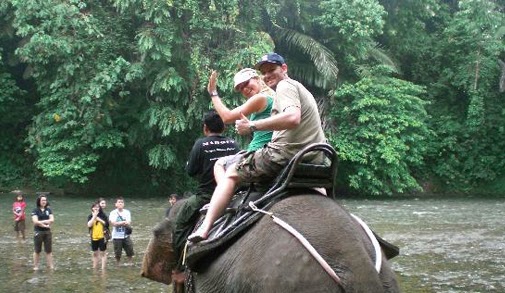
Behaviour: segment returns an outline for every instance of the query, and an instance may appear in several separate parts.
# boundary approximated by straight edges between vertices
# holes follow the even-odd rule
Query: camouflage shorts
[[[262,183],[271,181],[278,176],[278,175],[288,161],[281,158],[280,155],[270,148],[265,147],[254,152],[245,153],[237,164],[236,169],[239,177],[242,182],[255,183]],[[285,164],[279,163],[285,161]]]
[[[246,153],[246,151],[241,151],[235,154],[219,158],[216,162],[216,165],[220,165],[223,166],[224,170],[227,170],[231,165],[239,162]]]

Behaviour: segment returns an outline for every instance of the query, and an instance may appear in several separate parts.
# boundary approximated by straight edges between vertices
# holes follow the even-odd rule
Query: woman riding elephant
[[[384,255],[379,273],[374,266],[375,256],[372,242],[361,227],[347,211],[330,198],[306,192],[308,194],[294,195],[286,198],[273,205],[268,211],[289,224],[305,237],[338,277],[338,282],[328,274],[297,238],[272,221],[270,217],[264,216],[244,234],[202,270],[192,276],[192,285],[195,292],[287,292],[400,292],[395,276]],[[167,284],[171,283],[171,269],[175,264],[171,247],[171,232],[174,212],[170,217],[156,227],[143,261],[142,276]]]

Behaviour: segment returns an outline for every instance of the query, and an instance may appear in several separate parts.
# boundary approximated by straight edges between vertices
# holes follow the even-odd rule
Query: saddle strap
[[[375,268],[378,273],[380,273],[380,271],[382,264],[382,251],[379,243],[375,236],[371,230],[364,221],[363,221],[358,217],[351,213],[351,216],[359,223],[370,239],[373,245],[375,252],[376,259],[375,262]]]
[[[268,215],[272,218],[275,223],[279,225],[290,233],[298,239],[301,243],[324,269],[336,283],[340,285],[341,281],[335,272],[316,250],[308,241],[306,238],[295,229],[287,223],[281,219],[273,215],[273,213],[262,210],[257,208],[252,201],[249,204],[249,205],[253,211],[260,212],[264,214]]]

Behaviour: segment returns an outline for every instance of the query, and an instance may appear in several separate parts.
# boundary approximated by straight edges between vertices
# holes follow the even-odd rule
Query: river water
[[[353,213],[363,218],[380,236],[401,247],[401,254],[392,260],[393,267],[397,273],[404,292],[438,292],[442,293],[463,292],[505,292],[505,199],[481,199],[473,197],[459,198],[425,199],[420,198],[382,201],[374,200],[343,200],[344,204]]]
[[[505,292],[505,199],[479,199],[475,197],[452,198],[413,198],[380,200],[348,199],[339,200],[347,209],[364,220],[377,233],[401,248],[401,254],[392,260],[392,266],[397,273],[403,292],[423,293],[428,292],[444,293],[461,292]],[[132,266],[116,265],[112,255],[112,243],[108,249],[109,254],[106,272],[91,269],[91,260],[86,223],[92,199],[77,197],[48,197],[56,219],[53,229],[53,250],[56,268],[53,272],[45,268],[44,254],[41,255],[41,270],[35,273],[32,268],[33,238],[33,225],[27,220],[27,242],[17,241],[13,229],[13,219],[11,211],[13,195],[0,193],[0,292],[172,292],[171,287],[142,278],[140,272],[142,257],[150,237],[150,229],[163,217],[167,202],[165,198],[125,198],[125,207],[131,211],[134,224],[133,238],[136,255]],[[35,195],[27,195],[28,213],[35,207]],[[110,198],[107,209],[109,213],[114,207]]]

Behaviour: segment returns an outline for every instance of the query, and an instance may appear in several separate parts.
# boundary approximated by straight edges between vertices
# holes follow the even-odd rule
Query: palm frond
[[[400,70],[396,64],[380,46],[380,45],[376,43],[370,45],[368,51],[368,56],[369,56],[373,58],[383,65],[390,67],[393,71],[394,72],[398,74],[401,74]]]
[[[322,44],[311,37],[297,31],[281,27],[277,25],[273,25],[274,33],[272,37],[277,41],[284,43],[288,48],[295,47],[308,55],[317,70],[325,79],[332,80],[336,80],[338,75],[338,69],[337,62],[330,50]]]
[[[323,76],[313,64],[302,63],[295,60],[289,60],[289,75],[307,85],[318,88],[325,89],[331,89],[335,87],[336,83],[336,79],[329,79]]]

